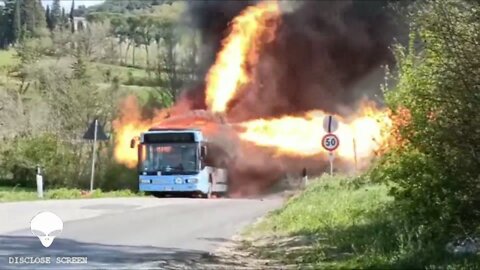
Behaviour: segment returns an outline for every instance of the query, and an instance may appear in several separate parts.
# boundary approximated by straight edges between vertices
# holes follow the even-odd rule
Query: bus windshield
[[[140,169],[146,172],[178,173],[192,173],[198,171],[198,156],[197,151],[198,147],[198,143],[167,143],[163,144],[147,144],[143,145]]]

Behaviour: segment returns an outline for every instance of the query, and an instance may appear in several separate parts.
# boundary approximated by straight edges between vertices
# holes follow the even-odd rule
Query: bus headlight
[[[188,183],[190,184],[194,184],[198,183],[198,179],[196,178],[190,178],[192,179],[188,179]]]
[[[183,179],[181,178],[175,178],[175,183],[178,184],[182,184],[183,183]]]

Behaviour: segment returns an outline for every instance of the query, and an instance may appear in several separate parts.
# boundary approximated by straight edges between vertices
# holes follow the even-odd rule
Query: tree
[[[47,21],[45,15],[46,12],[41,5],[40,1],[36,0],[21,0],[21,1],[7,1],[5,7],[9,12],[9,19],[7,23],[10,23],[4,27],[11,27],[13,31],[14,42],[22,40],[25,36],[34,37],[40,36],[44,33],[42,31],[47,25]],[[12,2],[14,3],[14,7],[12,10]]]
[[[75,31],[74,13],[75,7],[75,2],[76,1],[72,0],[72,3],[70,12],[69,16],[71,27],[71,32],[74,33]]]
[[[16,41],[16,37],[14,24],[15,20],[16,7],[19,3],[13,0],[4,1],[4,6],[0,6],[0,48],[5,48]]]
[[[23,36],[22,29],[22,12],[21,3],[20,1],[16,1],[16,3],[14,13],[14,32],[13,30],[14,36],[14,41],[21,40]]]
[[[50,14],[50,20],[53,27],[54,28],[58,28],[61,21],[62,12],[62,8],[60,2],[60,0],[54,0],[52,4],[52,6]]]
[[[382,161],[373,171],[374,180],[386,181],[392,186],[391,193],[395,198],[396,206],[404,214],[402,218],[409,226],[420,244],[435,242],[443,245],[457,237],[468,237],[476,232],[480,223],[480,178],[480,116],[477,111],[480,104],[479,86],[480,82],[480,34],[478,30],[480,26],[478,5],[471,2],[463,1],[445,0],[439,1],[420,2],[413,13],[410,45],[406,48],[400,46],[397,50],[398,69],[399,75],[396,89],[386,93],[386,101],[393,114],[397,146],[392,148]]]
[[[46,19],[47,26],[50,31],[53,31],[54,29],[54,25],[52,19],[51,11],[50,10],[50,6],[47,6],[45,15]]]
[[[138,32],[137,28],[139,27],[139,19],[135,16],[129,16],[126,21],[127,21],[128,26],[127,37],[127,42],[128,42],[126,50],[126,56],[128,53],[129,48],[133,43],[133,50],[132,65],[135,65],[135,49],[137,45],[138,37]]]
[[[4,41],[5,43],[4,30],[4,25],[8,23],[6,19],[7,18],[7,14],[4,8],[2,7],[0,7],[0,49],[3,48],[5,48]]]
[[[138,27],[136,30],[135,36],[137,37],[136,43],[140,45],[144,45],[146,54],[146,64],[148,70],[150,65],[149,60],[149,47],[152,42],[154,35],[153,31],[155,26],[153,18],[150,16],[140,16],[139,18]]]
[[[88,27],[86,27],[84,31],[77,31],[75,34],[75,38],[76,46],[82,51],[84,56],[91,60],[96,60],[105,59],[107,55],[111,55],[113,50],[106,50],[105,47],[108,43],[111,36],[111,32],[110,34],[111,26],[107,21],[103,23],[89,23]]]
[[[43,29],[47,26],[47,22],[45,14],[46,12],[43,8],[39,0],[4,0],[4,6],[0,6],[0,12],[2,15],[0,18],[0,42],[1,48],[21,40],[25,37],[33,37],[42,36],[44,33]]]
[[[68,24],[69,20],[68,16],[67,16],[64,8],[62,8],[61,18],[60,25],[60,26],[62,30],[68,28],[69,22]]]
[[[46,27],[46,23],[45,12],[41,3],[39,0],[22,0],[20,5],[21,11],[21,23],[22,27],[27,32],[23,33],[30,36],[37,36],[39,29]]]
[[[182,82],[179,75],[179,68],[180,68],[178,56],[175,49],[179,41],[179,35],[177,31],[176,27],[173,22],[169,21],[163,21],[158,25],[161,32],[161,38],[163,46],[163,51],[160,55],[159,60],[157,64],[157,76],[162,86],[168,90],[170,94],[174,99],[178,96],[178,92],[181,86]]]
[[[118,40],[118,42],[120,50],[120,55],[124,55],[122,53],[122,47],[124,43],[128,41],[128,35],[129,27],[127,22],[125,16],[116,16],[111,19],[112,30],[114,35]],[[127,55],[125,53],[125,57],[123,61],[122,59],[121,62],[126,63],[127,59]]]

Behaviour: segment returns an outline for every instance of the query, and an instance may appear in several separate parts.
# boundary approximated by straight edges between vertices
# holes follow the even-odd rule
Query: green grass
[[[92,63],[93,74],[97,74],[96,75],[95,81],[103,81],[106,75],[107,71],[110,71],[111,77],[118,76],[121,82],[124,83],[128,81],[129,77],[138,78],[148,78],[148,74],[145,70],[136,68],[113,65],[101,63]]]
[[[129,190],[122,190],[106,192],[96,189],[90,194],[84,194],[81,190],[77,189],[57,188],[59,189],[55,189],[45,190],[44,195],[44,199],[70,199],[93,198],[99,198],[122,197],[128,197],[141,196],[144,194],[138,193],[134,193]],[[36,190],[30,188],[8,187],[0,187],[0,202],[23,201],[38,200]]]
[[[18,60],[15,57],[15,51],[13,50],[0,50],[0,68],[5,67],[16,65]]]
[[[437,254],[430,254],[428,250],[414,250],[410,248],[412,240],[405,236],[395,214],[388,210],[393,204],[392,198],[388,196],[388,188],[378,184],[364,184],[355,179],[326,177],[313,182],[303,193],[288,200],[283,208],[272,212],[259,222],[246,229],[243,234],[243,248],[263,259],[271,259],[282,265],[309,266],[322,269],[358,269],[362,268],[385,269],[412,269],[441,267],[442,269],[451,267],[468,269],[480,263],[479,257],[456,258],[446,255],[442,247],[438,247]]]

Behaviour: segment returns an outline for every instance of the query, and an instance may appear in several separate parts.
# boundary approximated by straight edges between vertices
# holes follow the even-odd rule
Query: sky
[[[96,5],[101,3],[105,1],[103,0],[75,0],[75,6],[77,7],[81,5],[85,5],[87,7],[92,5]],[[62,7],[66,9],[66,10],[70,10],[72,1],[70,0],[61,0],[60,2]],[[44,7],[53,3],[53,0],[42,0],[42,3]]]

